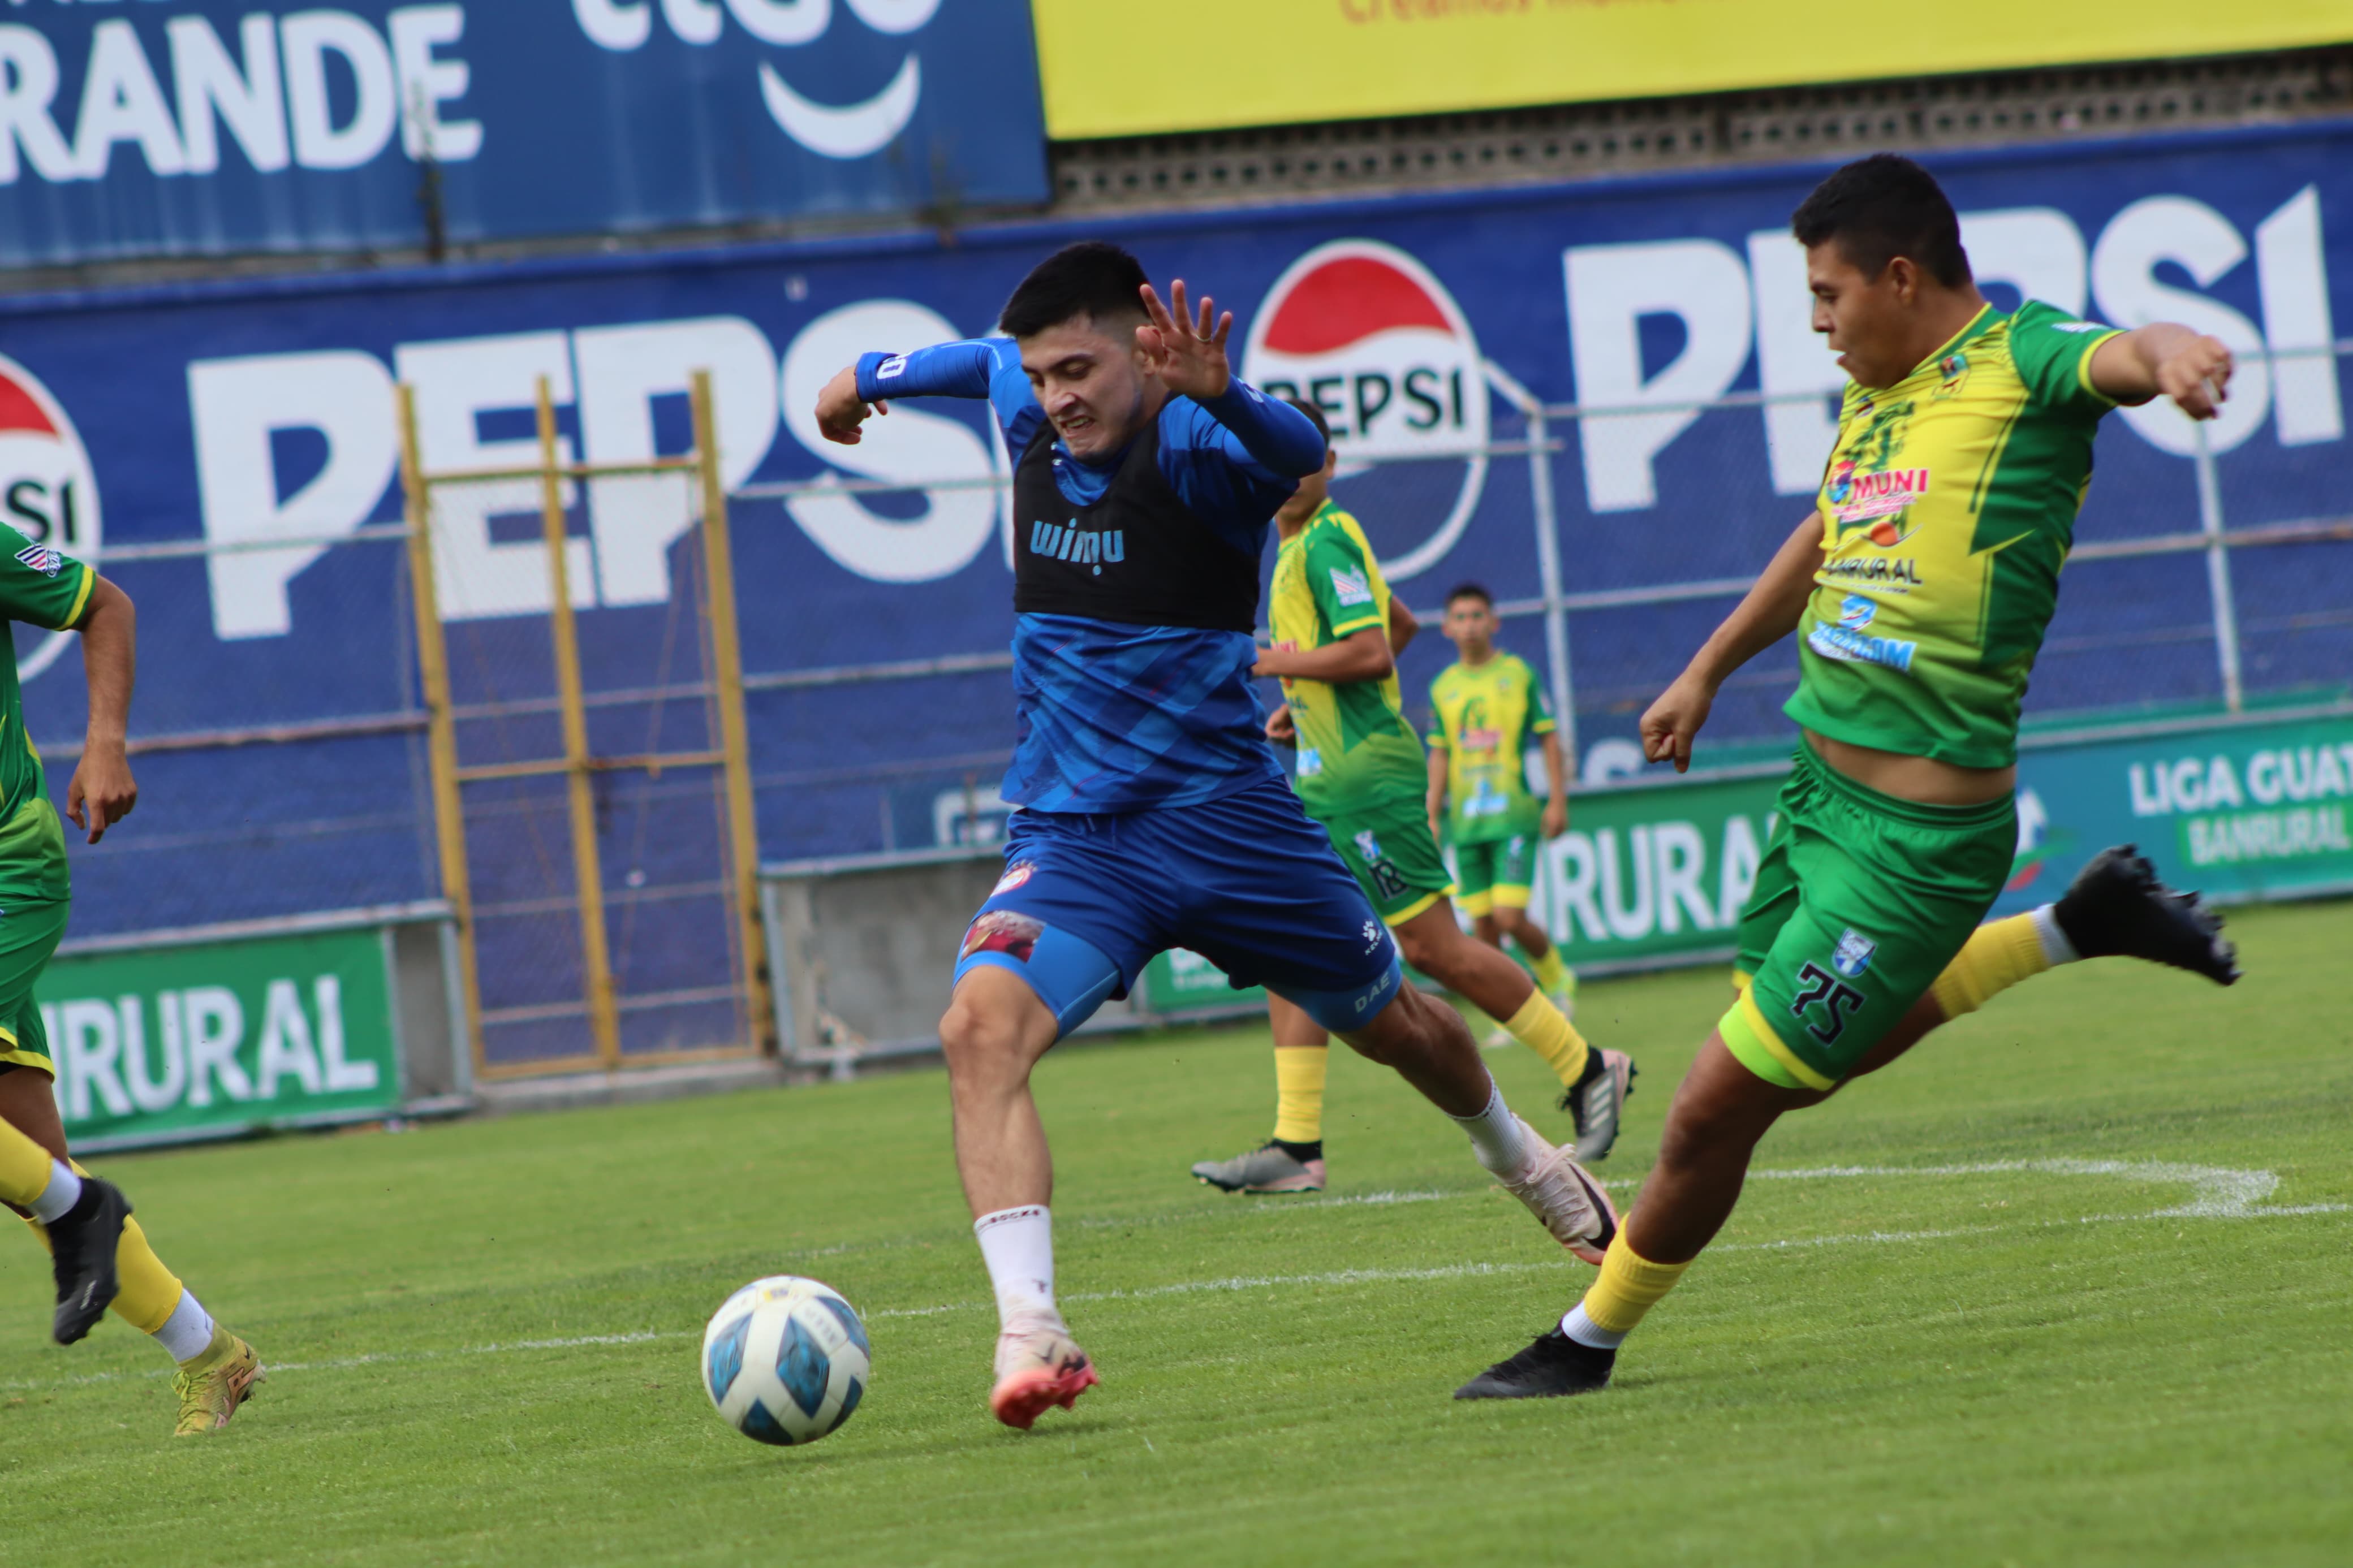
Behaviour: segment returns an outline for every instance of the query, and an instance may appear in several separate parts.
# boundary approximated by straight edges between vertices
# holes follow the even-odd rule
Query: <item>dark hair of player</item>
[[[1331,444],[1331,433],[1327,418],[1322,410],[1314,404],[1295,398],[1285,397],[1281,400],[1306,417],[1314,426],[1323,439],[1328,453]]]
[[[1972,274],[1960,237],[1956,210],[1932,175],[1911,159],[1883,153],[1845,165],[1822,181],[1792,215],[1791,228],[1799,242],[1810,248],[1835,238],[1844,258],[1869,279],[1876,279],[1896,256],[1908,258],[1948,289],[1970,282]]]
[[[1465,582],[1457,585],[1447,595],[1444,604],[1450,609],[1456,601],[1466,598],[1476,599],[1492,609],[1493,603],[1492,595],[1486,587],[1475,582]]]
[[[1007,300],[999,318],[1000,330],[1016,340],[1029,337],[1082,316],[1106,325],[1146,319],[1139,290],[1149,281],[1142,264],[1125,249],[1103,241],[1082,241],[1063,247],[1033,268]]]

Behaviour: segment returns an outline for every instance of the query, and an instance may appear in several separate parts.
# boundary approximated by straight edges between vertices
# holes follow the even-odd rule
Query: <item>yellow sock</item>
[[[1530,963],[1539,989],[1549,995],[1560,994],[1568,984],[1568,973],[1556,945],[1550,945],[1541,955],[1531,957]]]
[[[111,1310],[143,1334],[153,1334],[163,1326],[177,1306],[184,1290],[184,1283],[161,1262],[135,1218],[128,1218],[116,1252],[120,1289]],[[28,1219],[27,1224],[46,1251],[49,1245],[46,1227]],[[76,1173],[86,1176],[90,1173],[76,1162],[71,1164]]]
[[[1541,1056],[1565,1088],[1574,1085],[1584,1071],[1589,1048],[1582,1036],[1539,987],[1511,1018],[1502,1023],[1506,1033]]]
[[[1935,983],[1931,992],[1948,1021],[1974,1011],[2001,991],[2052,967],[2033,915],[2029,912],[1980,925]]]
[[[1607,1252],[1597,1279],[1583,1298],[1583,1311],[1594,1325],[1609,1332],[1621,1334],[1630,1331],[1683,1276],[1690,1263],[1659,1264],[1645,1260],[1633,1252],[1622,1227]]]
[[[1278,1115],[1272,1137],[1286,1142],[1313,1142],[1320,1141],[1322,1114],[1328,1066],[1328,1047],[1277,1047],[1274,1051],[1278,1092]]]
[[[12,1124],[0,1120],[0,1200],[21,1209],[28,1209],[45,1192],[51,1178],[53,1161],[48,1152]]]

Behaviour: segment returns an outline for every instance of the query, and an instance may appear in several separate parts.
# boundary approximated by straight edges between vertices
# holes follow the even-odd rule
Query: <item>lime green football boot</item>
[[[253,1348],[241,1339],[216,1326],[212,1344],[198,1356],[183,1364],[173,1384],[181,1404],[174,1436],[205,1435],[224,1427],[266,1374]]]

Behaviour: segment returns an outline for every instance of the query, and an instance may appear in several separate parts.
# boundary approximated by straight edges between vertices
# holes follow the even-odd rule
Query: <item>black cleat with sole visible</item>
[[[116,1251],[132,1206],[119,1188],[99,1178],[83,1176],[83,1191],[72,1208],[47,1226],[58,1291],[52,1337],[61,1345],[76,1343],[99,1321],[120,1291]]]
[[[1622,1109],[1640,1070],[1627,1054],[1595,1046],[1588,1050],[1586,1067],[1577,1082],[1563,1091],[1556,1108],[1570,1112],[1576,1131],[1575,1158],[1579,1164],[1593,1164],[1606,1158],[1617,1142]]]
[[[2222,916],[2202,905],[2197,893],[2176,891],[2159,880],[2151,863],[2131,844],[2106,848],[2086,864],[2053,910],[2060,928],[2081,957],[2131,956],[2200,974],[2224,986],[2240,979],[2234,946],[2221,936]]]
[[[1456,1400],[1507,1399],[1555,1397],[1598,1392],[1609,1386],[1617,1352],[1613,1349],[1599,1349],[1572,1341],[1556,1326],[1514,1355],[1490,1367],[1454,1392]]]

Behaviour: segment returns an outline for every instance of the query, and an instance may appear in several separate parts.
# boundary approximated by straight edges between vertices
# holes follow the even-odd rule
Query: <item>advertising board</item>
[[[1303,0],[1271,6],[1250,0],[1197,0],[1185,10],[1187,30],[1204,39],[1249,41],[1221,53],[1216,72],[1137,72],[1131,62],[1153,47],[1163,23],[1153,11],[1103,6],[1097,0],[1034,0],[1049,125],[1057,140],[1073,140],[1444,112],[1768,87],[2272,49],[2353,40],[2353,20],[2337,0],[2270,0],[2258,6],[2218,7],[2189,0],[2077,0],[2057,6],[2023,0],[1984,0],[1964,11],[1923,14],[1891,27],[1859,26],[1852,8],[1826,0],[1680,0],[1629,5],[1599,0]]]
[[[0,266],[148,255],[421,247],[437,225],[452,242],[620,232],[818,216],[1042,203],[1048,184],[1029,12],[1017,0],[543,0],[344,1],[329,7],[282,0],[177,0],[170,6],[48,0],[7,11],[0,40]]]

